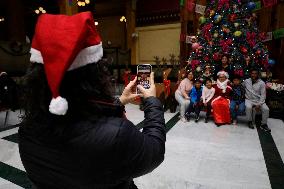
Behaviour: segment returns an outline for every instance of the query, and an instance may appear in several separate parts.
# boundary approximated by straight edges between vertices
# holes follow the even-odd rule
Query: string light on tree
[[[221,54],[229,54],[231,58],[231,66],[236,69],[231,70],[236,74],[240,74],[241,77],[247,77],[249,73],[246,71],[248,66],[250,67],[254,66],[259,68],[266,69],[269,63],[267,47],[262,43],[265,38],[265,33],[258,31],[256,19],[255,20],[256,15],[252,13],[252,8],[248,9],[247,7],[254,4],[253,0],[243,1],[238,0],[224,1],[217,1],[213,0],[208,2],[204,14],[199,21],[200,26],[198,30],[199,31],[197,39],[197,44],[203,47],[202,50],[196,50],[192,48],[191,54],[189,55],[193,61],[200,61],[200,67],[205,68],[202,64],[202,60],[213,68],[221,62]],[[245,59],[248,55],[251,59],[249,65],[245,65]],[[200,74],[195,77],[202,77]]]

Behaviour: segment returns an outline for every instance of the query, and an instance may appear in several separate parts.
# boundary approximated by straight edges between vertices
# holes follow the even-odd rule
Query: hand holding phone
[[[142,64],[137,66],[137,86],[139,85],[143,87],[145,89],[149,89],[151,85],[150,80],[150,75],[152,71],[152,66],[149,64]],[[141,91],[137,88],[136,87],[136,92],[137,94],[141,94]]]
[[[153,97],[151,96],[156,97],[156,90],[154,82],[154,74],[153,71],[150,75],[150,87],[149,89],[145,89],[143,86],[139,85],[137,87],[140,91],[141,92],[141,96],[145,98],[151,97]]]

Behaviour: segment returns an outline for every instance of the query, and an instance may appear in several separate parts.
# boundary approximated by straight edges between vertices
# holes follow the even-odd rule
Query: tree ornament
[[[235,31],[234,34],[234,36],[238,37],[242,35],[242,32],[240,31]]]
[[[216,31],[213,35],[214,38],[217,38],[219,35]]]
[[[217,52],[213,54],[213,60],[216,61],[220,60],[220,57],[218,52]]]
[[[252,13],[252,15],[254,18],[258,18],[257,17],[256,13]]]
[[[237,16],[238,15],[234,13],[232,14],[231,14],[227,17],[229,17],[229,21],[234,22],[236,20]]]
[[[261,53],[261,50],[259,48],[256,52],[256,54],[258,57]]]
[[[200,43],[193,43],[192,46],[193,51],[194,50],[198,49],[200,45],[198,44]]]
[[[225,25],[223,26],[222,27],[223,32],[228,33],[230,32],[230,29]]]
[[[256,7],[256,6],[255,2],[250,2],[247,4],[247,8],[251,11],[255,9]]]
[[[204,59],[204,61],[208,62],[210,59],[208,56],[205,56]]]
[[[222,19],[222,16],[220,15],[215,15],[214,18],[215,23],[219,23]]]
[[[201,67],[199,65],[196,69],[197,72],[200,72],[201,71]]]
[[[234,25],[236,28],[239,27],[240,24],[236,22],[235,21]]]
[[[206,22],[206,18],[203,16],[202,15],[199,19],[200,24],[204,24]]]
[[[214,10],[210,10],[210,17],[212,17],[215,13],[215,11]]]
[[[268,64],[270,65],[274,65],[275,64],[275,60],[273,59],[269,59]]]
[[[248,49],[246,47],[242,46],[241,45],[240,49],[243,54],[247,54],[248,53]]]

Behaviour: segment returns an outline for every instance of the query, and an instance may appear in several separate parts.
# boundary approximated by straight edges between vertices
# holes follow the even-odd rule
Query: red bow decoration
[[[232,39],[228,39],[226,40],[222,40],[221,39],[220,44],[222,48],[223,53],[224,52],[228,52],[229,50],[229,46],[233,45],[232,44]]]
[[[256,34],[253,32],[247,32],[246,34],[246,38],[248,42],[251,47],[254,47],[256,43],[255,40]]]
[[[164,79],[163,83],[164,83],[165,88],[165,92],[168,97],[170,94],[170,85],[171,81],[169,80]]]
[[[236,20],[237,16],[236,14],[230,14],[229,16],[229,20],[232,22],[234,22]]]
[[[189,12],[192,12],[194,8],[193,0],[187,0],[187,8]]]
[[[234,74],[239,76],[242,77],[244,76],[244,72],[243,69],[238,69],[234,71]]]
[[[192,60],[191,62],[191,66],[194,71],[195,69],[200,63],[200,61],[198,60]]]
[[[264,5],[264,7],[269,7],[274,5],[277,4],[277,0],[262,0]]]
[[[243,46],[240,46],[240,49],[242,53],[247,54],[248,52],[247,48]]]
[[[260,42],[261,41],[262,41],[266,39],[267,33],[263,32],[262,31],[259,35]]]
[[[219,0],[218,6],[218,10],[220,10],[224,5],[225,9],[227,9],[229,8],[229,0]]]
[[[208,41],[210,41],[212,37],[211,32],[210,33],[209,29],[210,31],[213,26],[213,24],[211,23],[209,23],[205,25],[204,26],[202,30],[204,34],[205,39]]]

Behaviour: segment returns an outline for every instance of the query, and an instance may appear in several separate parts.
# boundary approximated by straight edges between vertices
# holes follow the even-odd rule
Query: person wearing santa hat
[[[153,73],[151,75],[151,86],[149,90],[138,85],[144,99],[144,110],[145,116],[143,133],[139,131],[134,124],[124,117],[124,105],[135,100],[139,96],[131,92],[136,82],[136,78],[127,85],[120,98],[115,100],[111,95],[110,76],[106,63],[102,58],[103,52],[101,39],[95,27],[91,12],[84,12],[73,16],[43,14],[38,19],[34,37],[32,41],[31,56],[30,60],[32,63],[24,79],[25,99],[25,115],[19,130],[19,150],[22,162],[29,178],[35,187],[39,189],[115,189],[129,189],[136,188],[133,178],[149,173],[163,162],[164,156],[166,135],[163,108],[156,96]]]
[[[211,104],[213,113],[213,117],[216,125],[218,126],[222,125],[229,124],[231,123],[230,106],[230,98],[232,90],[232,88],[230,85],[229,77],[228,73],[224,71],[220,71],[217,75],[218,76],[217,83],[212,86],[215,88],[215,93]]]

